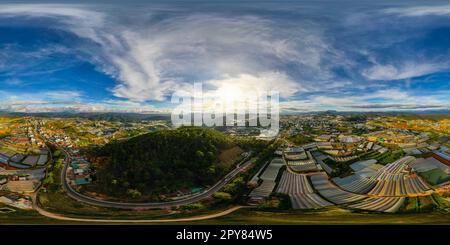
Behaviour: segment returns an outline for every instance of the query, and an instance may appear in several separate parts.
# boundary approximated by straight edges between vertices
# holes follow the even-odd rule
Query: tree
[[[230,194],[226,192],[215,192],[213,195],[214,198],[221,200],[230,200],[232,198],[231,194]]]
[[[175,130],[163,130],[153,132],[122,141],[112,142],[102,147],[97,148],[92,151],[92,157],[99,159],[106,159],[105,163],[99,166],[97,173],[99,186],[105,191],[112,195],[128,195],[128,189],[134,189],[145,195],[159,194],[163,191],[172,192],[182,188],[190,188],[194,186],[203,186],[212,184],[225,174],[226,170],[221,168],[217,165],[217,159],[220,152],[235,145],[227,135],[212,129],[189,127],[182,127]],[[118,180],[112,185],[113,180]]]
[[[142,196],[141,192],[137,191],[139,190],[133,189],[128,189],[127,192],[128,196],[129,196],[134,199],[139,198]]]
[[[55,152],[54,150],[53,156],[55,157],[59,157],[61,155],[61,151],[60,150],[56,150]]]
[[[43,184],[46,185],[53,184],[54,182],[54,176],[53,172],[50,172],[47,176],[43,181]]]
[[[180,209],[186,210],[190,210],[203,209],[204,207],[204,205],[200,203],[192,203],[194,204],[190,204],[182,206],[182,208]]]

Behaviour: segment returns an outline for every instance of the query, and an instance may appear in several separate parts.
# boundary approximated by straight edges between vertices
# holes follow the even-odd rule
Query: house
[[[76,185],[82,185],[89,184],[91,182],[90,178],[83,176],[81,177],[76,177],[76,179],[74,181]]]

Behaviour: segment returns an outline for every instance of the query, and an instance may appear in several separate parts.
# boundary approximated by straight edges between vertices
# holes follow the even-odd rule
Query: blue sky
[[[170,3],[94,4],[59,2],[36,4],[9,2],[0,4],[0,109],[14,111],[117,111],[146,112],[171,110],[170,95],[175,91],[186,87],[194,82],[203,82],[206,87],[214,89],[230,84],[244,91],[255,89],[280,91],[282,111],[314,111],[321,110],[364,111],[448,109],[450,105],[450,4],[443,1],[391,1],[372,3],[365,1],[287,1],[275,4],[269,2],[257,4],[253,1],[234,3],[215,1],[211,3],[179,1]]]

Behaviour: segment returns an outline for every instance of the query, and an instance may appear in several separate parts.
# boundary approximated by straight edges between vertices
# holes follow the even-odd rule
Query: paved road
[[[32,195],[33,203],[33,208],[40,214],[46,217],[59,220],[75,222],[81,222],[104,223],[161,223],[182,222],[186,222],[197,221],[216,218],[227,215],[237,210],[246,207],[244,206],[238,206],[232,207],[228,209],[217,213],[206,215],[182,218],[170,219],[143,219],[131,220],[123,219],[125,220],[117,219],[105,219],[83,218],[79,218],[67,217],[62,215],[49,212],[40,208],[37,204],[36,199],[36,195]]]
[[[178,206],[186,205],[200,201],[210,197],[214,193],[219,190],[243,170],[251,165],[251,160],[245,159],[234,169],[215,184],[208,189],[202,192],[185,198],[172,201],[164,202],[133,203],[119,202],[108,201],[94,198],[82,194],[74,190],[67,181],[66,175],[68,167],[70,163],[70,155],[62,148],[66,156],[64,168],[61,174],[62,185],[68,196],[78,201],[86,203],[92,205],[112,208],[129,209],[139,209],[162,208],[168,208]]]

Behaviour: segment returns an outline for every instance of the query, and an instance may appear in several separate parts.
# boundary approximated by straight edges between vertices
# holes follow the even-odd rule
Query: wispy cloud
[[[287,111],[320,111],[332,109],[346,111],[350,110],[373,111],[393,110],[446,109],[450,109],[450,102],[446,96],[445,97],[446,92],[436,94],[432,96],[428,95],[416,95],[395,89],[388,89],[384,90],[379,90],[372,93],[368,92],[363,94],[355,95],[329,96],[325,95],[311,96],[302,100],[295,100],[283,102],[281,104],[281,109]],[[374,100],[382,101],[384,102],[371,102]]]
[[[80,102],[82,100],[83,94],[78,91],[54,90],[45,91],[27,92],[16,92],[6,91],[0,90],[0,102],[3,104],[9,103],[10,104],[14,104],[23,103],[21,104],[30,103],[34,104],[39,103],[52,103],[62,101]]]
[[[347,107],[358,109],[400,109],[407,110],[426,109],[450,109],[449,105],[439,105],[433,104],[427,105],[407,104],[366,104],[362,105],[352,105]]]
[[[13,16],[44,17],[55,18],[58,22],[55,27],[70,31],[82,38],[88,39],[98,45],[93,50],[92,61],[100,66],[102,70],[117,79],[119,83],[111,91],[117,97],[125,98],[136,101],[155,100],[164,100],[169,93],[186,83],[200,80],[207,81],[215,81],[255,77],[259,79],[259,83],[267,87],[274,84],[272,75],[268,76],[260,74],[280,74],[281,82],[286,82],[290,95],[305,89],[308,85],[292,86],[294,80],[289,74],[278,71],[283,66],[289,64],[305,67],[301,69],[308,76],[331,78],[325,70],[327,65],[322,64],[323,54],[333,49],[321,39],[320,30],[299,26],[294,29],[284,30],[271,21],[250,15],[234,17],[217,14],[182,14],[159,21],[152,20],[151,13],[140,21],[146,24],[131,28],[105,13],[97,11],[93,8],[88,9],[81,5],[6,5],[0,10],[0,14]],[[306,83],[307,79],[299,82]]]
[[[385,65],[377,64],[364,70],[363,74],[367,79],[374,80],[398,80],[412,78],[426,75],[441,71],[449,67],[444,63],[435,64],[433,63],[421,63],[410,62],[396,66],[389,64]]]
[[[103,86],[108,99],[90,100],[90,79],[83,79],[87,87],[76,91],[77,86],[59,86],[57,91],[31,92],[5,92],[2,102],[15,103],[38,102],[28,109],[41,107],[47,110],[67,108],[74,110],[114,110],[147,111],[156,110],[150,103],[157,101],[168,101],[168,97],[173,91],[185,88],[195,82],[203,82],[207,89],[223,89],[230,86],[242,91],[275,90],[281,92],[283,108],[291,110],[358,109],[418,108],[425,100],[427,108],[448,104],[448,98],[434,94],[426,96],[406,87],[405,80],[449,71],[450,65],[446,58],[450,52],[448,45],[442,44],[434,50],[421,43],[425,35],[436,26],[429,23],[423,24],[421,31],[407,23],[402,16],[420,17],[448,15],[450,5],[388,8],[383,7],[363,13],[351,23],[315,10],[309,16],[298,10],[288,14],[290,8],[283,8],[282,13],[263,8],[235,12],[197,8],[193,9],[175,9],[168,5],[164,8],[151,8],[133,9],[133,15],[108,5],[50,4],[1,4],[0,9],[0,18],[12,18],[22,23],[30,23],[47,28],[50,22],[53,30],[59,30],[58,35],[77,36],[77,42],[60,45],[44,45],[32,50],[23,51],[12,44],[0,47],[0,83],[25,87],[34,80],[20,80],[25,76],[35,76],[44,75],[68,67],[68,63],[56,62],[44,67],[42,63],[58,54],[69,55],[59,60],[70,62],[72,57],[79,57],[95,65],[96,69],[112,77],[115,83]],[[64,103],[58,106],[44,103],[65,102],[70,100],[80,103],[71,105]],[[77,82],[73,75],[68,78]]]
[[[145,104],[122,101],[107,101],[86,103],[82,102],[64,101],[55,101],[51,102],[37,101],[29,101],[24,100],[20,101],[3,101],[0,105],[0,110],[19,112],[64,112],[68,111],[73,112],[109,112],[132,113],[152,113],[156,112],[161,113],[168,113],[168,111],[164,109],[159,109],[149,104]]]
[[[395,14],[403,16],[415,17],[426,16],[439,16],[446,15],[450,16],[450,5],[435,5],[433,6],[416,6],[412,7],[392,8],[387,9],[383,12],[390,14]]]

